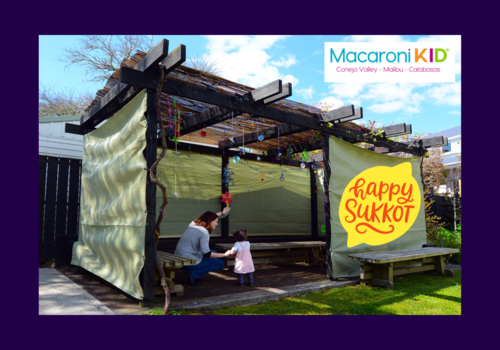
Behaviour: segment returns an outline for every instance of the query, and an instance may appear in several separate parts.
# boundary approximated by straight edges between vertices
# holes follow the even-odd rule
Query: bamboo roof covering
[[[283,124],[266,118],[254,117],[247,114],[243,114],[203,129],[206,133],[205,137],[200,136],[200,130],[181,136],[180,141],[196,142],[211,145],[217,145],[220,140],[268,129]],[[233,96],[237,93],[243,95],[255,89],[223,78],[218,76],[181,65],[165,77],[168,79],[175,80],[205,88],[204,83],[216,88],[217,92]],[[315,135],[317,139],[321,139],[321,133],[313,130],[303,132],[280,138],[270,139],[246,145],[246,147],[261,151],[307,142]],[[214,107],[213,105],[185,98],[170,95],[170,100],[172,104],[174,96],[178,104],[180,101],[181,121]],[[319,108],[313,106],[284,99],[271,104],[270,107],[310,117],[321,112]],[[120,82],[120,70],[118,69],[111,75],[103,89],[98,91],[94,100],[87,108],[89,109],[111,90],[114,86]],[[138,51],[129,59],[122,60],[122,66],[133,68],[146,56],[145,52]],[[169,118],[168,97],[165,93],[161,93],[161,115],[164,125],[168,125]],[[340,123],[345,127],[366,131],[370,130],[351,122]]]

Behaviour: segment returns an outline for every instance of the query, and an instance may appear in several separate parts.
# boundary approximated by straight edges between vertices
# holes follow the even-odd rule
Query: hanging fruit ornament
[[[203,131],[200,133],[201,137],[205,137],[206,136],[206,132],[204,131]]]
[[[301,168],[304,169],[305,168],[305,164],[303,161],[301,164]]]
[[[258,141],[262,142],[264,139],[264,135],[259,135],[258,137]]]
[[[264,173],[262,173],[262,177],[261,180],[264,181]]]
[[[321,231],[322,233],[326,233],[326,229],[324,225],[321,226]]]

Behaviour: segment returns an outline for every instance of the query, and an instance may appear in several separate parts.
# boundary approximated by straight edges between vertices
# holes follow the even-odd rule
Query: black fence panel
[[[80,190],[81,160],[57,157],[39,156],[39,263],[54,262],[55,266],[68,265],[71,260],[73,243],[78,240],[78,228],[79,208]]]

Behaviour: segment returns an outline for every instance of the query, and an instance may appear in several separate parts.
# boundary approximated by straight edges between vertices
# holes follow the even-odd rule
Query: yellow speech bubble
[[[372,246],[385,244],[398,238],[407,232],[417,218],[420,208],[421,198],[419,186],[412,176],[412,167],[409,161],[393,167],[379,166],[370,168],[362,172],[352,179],[345,189],[340,202],[339,215],[342,225],[348,234],[347,247],[352,247],[364,243]]]

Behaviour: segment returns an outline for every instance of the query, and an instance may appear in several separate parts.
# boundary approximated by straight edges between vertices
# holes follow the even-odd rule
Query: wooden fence
[[[71,260],[73,242],[78,240],[79,201],[80,197],[81,160],[57,157],[39,156],[39,263],[54,262],[56,266],[69,264]]]

